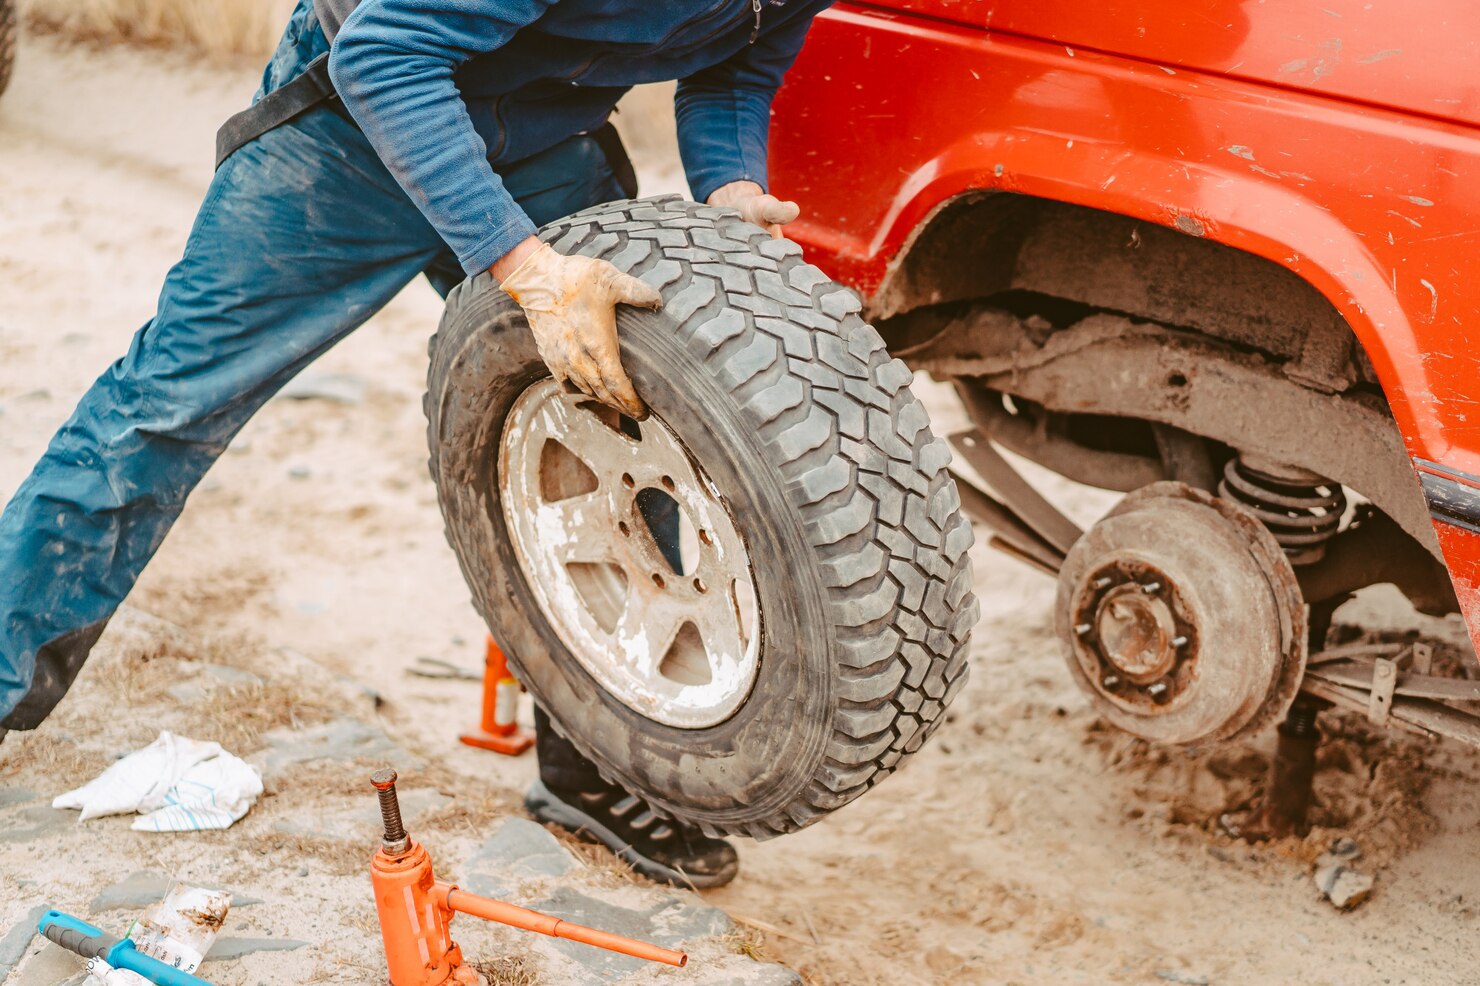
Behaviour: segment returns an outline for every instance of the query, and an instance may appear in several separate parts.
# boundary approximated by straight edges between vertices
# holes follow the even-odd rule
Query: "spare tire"
[[[671,197],[610,203],[556,222],[540,234],[560,252],[601,257],[661,290],[665,306],[655,313],[622,307],[618,316],[623,362],[653,414],[638,424],[556,386],[541,362],[520,310],[485,273],[456,288],[432,344],[427,399],[431,470],[453,547],[477,607],[533,696],[566,737],[613,779],[663,813],[716,833],[770,837],[802,827],[859,796],[922,746],[967,678],[968,635],[978,615],[968,556],[973,537],[946,466],[950,456],[910,388],[911,373],[860,318],[857,297],[802,260],[799,248],[721,210]],[[689,563],[668,561],[655,505],[677,506]]]

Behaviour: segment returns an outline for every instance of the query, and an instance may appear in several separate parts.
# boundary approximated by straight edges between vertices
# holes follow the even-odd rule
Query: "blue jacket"
[[[486,269],[536,229],[504,189],[495,166],[528,157],[576,133],[600,127],[628,87],[643,83],[679,79],[675,106],[682,159],[693,194],[701,201],[722,184],[748,178],[766,187],[769,110],[772,97],[799,50],[811,20],[829,0],[363,0],[339,29],[330,52],[330,72],[341,99],[387,166],[471,275]]]

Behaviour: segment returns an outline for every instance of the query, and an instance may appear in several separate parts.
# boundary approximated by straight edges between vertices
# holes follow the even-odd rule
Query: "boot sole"
[[[631,845],[591,815],[553,795],[540,781],[536,780],[529,789],[524,800],[525,807],[538,821],[556,824],[581,839],[603,845],[643,876],[664,884],[695,889],[706,889],[722,886],[732,881],[738,872],[738,862],[715,874],[705,875],[691,874],[655,861],[642,855]]]

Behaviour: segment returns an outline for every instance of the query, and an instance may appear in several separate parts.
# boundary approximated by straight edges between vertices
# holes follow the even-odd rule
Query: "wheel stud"
[[[1188,642],[1188,638],[1185,636],[1178,636],[1172,639],[1171,644],[1174,648],[1179,648],[1186,646]]]
[[[1163,682],[1157,682],[1148,687],[1147,691],[1154,700],[1160,701],[1168,690],[1168,686]]]
[[[1107,675],[1102,680],[1102,686],[1107,689],[1114,689],[1120,682],[1119,677],[1114,675]]]
[[[1142,591],[1147,594],[1154,594],[1160,591],[1161,587],[1161,582],[1151,582],[1143,585],[1142,587]]]
[[[1087,623],[1079,623],[1074,628],[1075,633],[1082,638],[1091,632],[1092,628],[1091,624]]]
[[[1113,580],[1105,575],[1094,580],[1091,585],[1094,590],[1098,591],[1107,588]]]

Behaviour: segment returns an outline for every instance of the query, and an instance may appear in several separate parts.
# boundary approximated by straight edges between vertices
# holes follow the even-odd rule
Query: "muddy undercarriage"
[[[1200,745],[1246,734],[1282,716],[1282,769],[1297,771],[1314,751],[1314,712],[1332,705],[1363,712],[1377,723],[1480,745],[1476,664],[1436,670],[1422,641],[1327,644],[1334,612],[1365,586],[1391,582],[1425,615],[1459,612],[1415,472],[1367,357],[1339,315],[1311,288],[1274,264],[1199,238],[1086,209],[1006,194],[954,202],[927,224],[875,300],[873,316],[896,356],[954,386],[974,427],[951,438],[959,457],[982,482],[960,475],[963,506],[991,531],[991,544],[1059,580],[1057,625],[1075,678],[1110,722],[1154,741]],[[1085,533],[1021,475],[1003,449],[1084,485],[1132,494]],[[1302,807],[1269,805],[1256,827],[1288,828]]]

